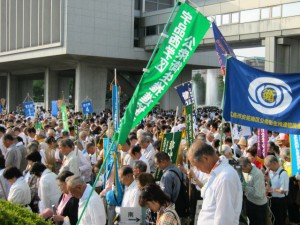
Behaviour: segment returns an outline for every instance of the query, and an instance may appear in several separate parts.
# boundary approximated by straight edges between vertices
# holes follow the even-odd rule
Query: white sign
[[[141,211],[141,207],[121,207],[120,210],[120,223],[125,224],[140,224],[141,222],[142,213]]]

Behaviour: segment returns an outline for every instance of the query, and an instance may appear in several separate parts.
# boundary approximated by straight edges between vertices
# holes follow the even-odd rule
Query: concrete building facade
[[[43,97],[47,110],[51,105],[51,101],[63,97],[73,103],[76,111],[81,109],[81,102],[88,96],[93,102],[94,110],[98,112],[105,109],[107,84],[113,79],[113,69],[117,68],[119,76],[119,82],[128,96],[130,98],[146,64],[149,59],[160,34],[174,5],[175,0],[31,0],[0,0],[0,97],[6,98],[8,110],[14,110],[16,106],[22,103],[28,92],[32,97],[33,91],[32,80],[44,80],[44,92]],[[288,0],[261,1],[257,0],[250,1],[242,0],[209,0],[205,1],[195,0],[191,4],[199,8],[204,15],[215,19],[225,37],[233,47],[252,46],[266,46],[266,59],[273,62],[279,60],[300,66],[297,62],[299,53],[300,15],[300,2]],[[191,80],[192,69],[218,68],[218,62],[214,49],[212,32],[210,29],[198,49],[173,86]],[[182,103],[172,87],[160,102],[164,109],[173,108]],[[289,66],[282,66],[271,63],[266,63],[266,69],[272,71],[282,71],[293,72],[299,69]]]

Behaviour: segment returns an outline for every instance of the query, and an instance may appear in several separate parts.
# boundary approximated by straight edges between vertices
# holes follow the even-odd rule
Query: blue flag
[[[290,135],[290,145],[291,161],[291,165],[292,169],[291,174],[293,176],[297,174],[300,174],[300,136],[298,135]]]
[[[57,117],[58,115],[58,105],[56,100],[54,100],[50,103],[53,103],[51,105],[51,109],[52,111],[51,112],[52,116]]]
[[[227,66],[224,108],[224,112],[223,115],[226,120],[237,124],[275,131],[282,133],[300,134],[300,117],[299,113],[300,105],[300,74],[283,74],[266,72],[251,67],[232,57],[227,60]]]
[[[0,103],[0,113],[2,113],[2,105]]]
[[[120,107],[119,94],[119,90],[118,86],[114,85],[113,84],[112,91],[112,116],[114,124],[114,130],[117,131],[119,127],[120,119]]]
[[[82,104],[82,106],[84,115],[91,114],[93,113],[92,103],[91,101],[87,101],[85,102],[80,103]]]
[[[226,54],[228,54],[234,57],[235,57],[235,55],[233,51],[226,41],[222,34],[215,23],[214,21],[212,24],[212,25],[215,41],[215,43],[217,54],[219,61],[220,67],[221,65],[222,74],[225,75],[226,59]]]
[[[177,86],[176,89],[179,96],[183,104],[184,105],[186,106],[194,103],[194,99],[192,93],[192,86],[191,82],[187,82]]]
[[[24,102],[23,105],[24,107],[25,117],[34,117],[35,113],[34,104],[33,102]]]

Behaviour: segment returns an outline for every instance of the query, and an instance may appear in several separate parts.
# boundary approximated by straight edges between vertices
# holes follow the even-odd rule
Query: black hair
[[[60,145],[64,147],[66,147],[73,148],[74,146],[74,144],[72,140],[70,139],[64,139],[60,140]]]
[[[145,207],[147,202],[151,202],[152,201],[157,202],[161,205],[159,206],[165,206],[169,203],[171,202],[170,197],[165,193],[161,190],[160,186],[159,186],[156,184],[149,184],[142,188],[141,195],[140,193],[139,199],[139,203],[141,207]]]
[[[156,153],[155,157],[157,160],[157,162],[168,161],[170,161],[170,158],[168,154],[164,152],[160,152]]]
[[[43,164],[39,162],[35,162],[30,169],[30,173],[36,175],[37,177],[41,177],[42,174],[46,168],[47,167]]]
[[[5,167],[5,159],[3,155],[1,153],[0,156],[0,169],[4,169]]]
[[[30,153],[26,156],[27,161],[28,160],[34,162],[41,162],[41,158],[42,158],[39,152],[38,151],[34,151]]]
[[[71,173],[73,172],[67,171],[62,171],[57,177],[56,179],[60,181],[61,182],[65,182],[67,177],[69,177],[75,174]]]
[[[141,147],[138,145],[136,145],[132,147],[131,152],[134,156],[136,153],[140,153],[141,151]]]
[[[121,173],[122,171],[122,176],[125,176],[129,174],[133,174],[133,170],[130,166],[124,165],[126,166],[122,166],[120,169]]]
[[[17,179],[22,176],[22,174],[20,170],[16,167],[8,167],[10,168],[6,168],[3,174],[4,178],[8,180],[8,179],[17,178]]]

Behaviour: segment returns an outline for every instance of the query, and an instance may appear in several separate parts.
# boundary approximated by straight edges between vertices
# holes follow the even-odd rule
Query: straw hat
[[[238,143],[238,145],[242,145],[247,146],[247,142],[245,138],[243,137],[241,137]]]

